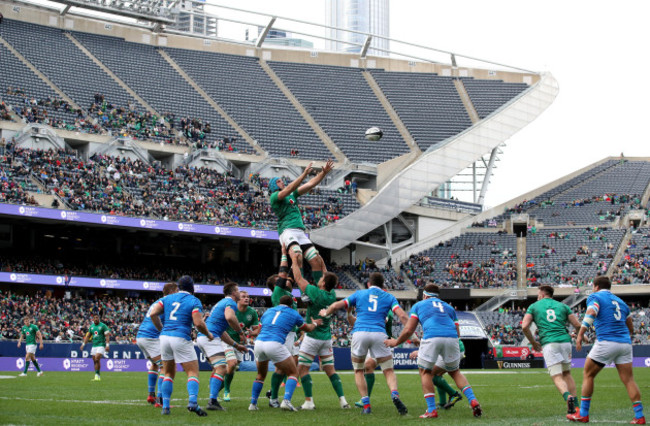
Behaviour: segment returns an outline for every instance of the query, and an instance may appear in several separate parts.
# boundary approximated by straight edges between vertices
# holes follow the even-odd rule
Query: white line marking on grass
[[[147,406],[151,404],[146,403],[146,400],[78,400],[56,399],[42,399],[34,398],[12,397],[4,397],[0,396],[0,400],[29,401],[47,402],[70,403],[104,404],[118,405],[137,406]],[[170,401],[187,401],[184,399],[178,398],[180,399],[173,399]],[[179,408],[182,406],[171,406],[171,408]]]
[[[0,375],[0,379],[13,379],[18,377],[16,376],[12,376]]]

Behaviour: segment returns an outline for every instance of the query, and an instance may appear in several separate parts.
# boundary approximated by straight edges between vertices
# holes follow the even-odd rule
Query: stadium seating
[[[650,283],[650,228],[644,227],[634,231],[625,249],[622,259],[613,271],[612,282],[620,284],[645,283]]]
[[[500,80],[480,80],[462,76],[461,80],[471,100],[473,105],[479,116],[479,118],[483,119],[508,102],[528,88],[528,85],[524,83],[507,83]]]
[[[358,68],[276,62],[268,62],[271,67],[346,156],[353,162],[381,163],[408,152],[408,148],[389,117],[365,80]],[[376,149],[368,150],[368,144],[364,137],[366,129],[372,126],[380,127],[384,132],[384,137],[379,141],[374,143]]]
[[[521,327],[521,323],[526,312],[520,309],[507,312],[501,308],[499,311],[488,312],[480,311],[474,312],[483,324],[486,333],[495,345],[519,345],[524,337]]]

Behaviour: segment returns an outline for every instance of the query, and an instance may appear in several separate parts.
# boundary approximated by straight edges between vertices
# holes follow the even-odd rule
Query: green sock
[[[313,385],[311,376],[308,374],[301,378],[301,382],[303,387],[304,393],[306,398],[312,398],[313,396],[313,390],[312,385]]]
[[[446,392],[449,396],[456,394],[456,392],[447,382],[447,381],[440,376],[434,376],[433,382],[435,386],[440,388]]]
[[[370,397],[372,392],[373,387],[375,382],[375,374],[373,373],[369,373],[371,374],[364,374],[366,382],[368,391],[368,397]]]
[[[314,285],[317,285],[323,275],[323,272],[319,270],[320,271],[316,271],[312,270],[312,276],[314,281]]]
[[[444,406],[447,402],[447,393],[441,388],[437,386],[436,385],[436,390],[438,394],[439,400],[439,404],[437,404],[441,407]]]
[[[286,384],[288,377],[289,376],[285,375],[283,377],[282,384],[283,382],[286,386]]]
[[[564,392],[563,395],[564,400],[567,401],[568,399],[571,395],[569,392]]]
[[[279,388],[285,376],[275,373],[273,373],[271,383],[271,399],[278,399]]]
[[[329,377],[329,378],[334,389],[336,393],[339,398],[344,396],[344,394],[341,380],[338,374],[337,375],[336,373]]]
[[[95,370],[95,374],[98,375],[100,375],[100,370]]]
[[[233,373],[227,374],[225,375],[224,386],[224,391],[225,393],[229,393],[230,391],[230,386],[234,377],[234,371]]]
[[[38,372],[42,371],[40,369],[40,367],[37,361],[34,361],[33,363]]]
[[[28,370],[30,363],[30,361],[26,361],[25,364],[23,374],[27,374],[26,373]]]

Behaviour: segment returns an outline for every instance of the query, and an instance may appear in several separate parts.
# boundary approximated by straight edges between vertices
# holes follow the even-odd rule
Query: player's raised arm
[[[201,311],[196,308],[192,313],[192,317],[193,323],[197,330],[206,336],[209,340],[213,340],[215,338],[212,334],[208,329],[203,318]]]
[[[164,312],[163,303],[159,301],[153,305],[151,309],[150,316],[152,322],[158,331],[162,331],[163,327],[162,321],[160,320],[159,315],[163,313]]]
[[[542,348],[540,343],[536,340],[530,328],[533,321],[533,317],[532,314],[526,313],[522,322],[522,330],[526,338],[536,351],[541,351]]]
[[[407,321],[401,334],[397,339],[388,339],[383,342],[390,347],[395,347],[403,343],[411,337],[415,331],[420,320],[415,316],[411,316]],[[403,311],[402,309],[402,314],[406,316]]]
[[[312,161],[305,169],[301,175],[292,182],[285,187],[286,188],[281,189],[277,196],[278,200],[282,200],[297,190],[302,182],[311,171],[313,163]]]
[[[312,323],[303,323],[299,328],[299,330],[306,332],[310,332],[312,331],[318,326],[322,324],[322,319],[312,319]]]
[[[303,258],[296,253],[292,252],[291,254],[292,262],[292,268],[293,274],[295,281],[298,285],[302,293],[305,293],[309,282],[303,277],[300,269],[301,265],[296,260],[297,257]]]
[[[322,309],[319,313],[320,316],[325,317],[332,315],[335,312],[341,309],[348,308],[347,303],[345,299],[336,302],[332,304],[326,309]]]
[[[298,188],[298,194],[303,195],[307,193],[317,186],[333,168],[333,161],[330,159],[318,174],[303,185]]]

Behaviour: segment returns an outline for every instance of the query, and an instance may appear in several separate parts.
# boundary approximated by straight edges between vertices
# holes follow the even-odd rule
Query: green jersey
[[[292,305],[292,309],[297,310],[297,303],[291,292],[282,288],[276,285],[271,296],[271,300],[274,307],[280,304],[281,297],[287,295],[291,297],[293,301]],[[297,333],[298,327],[294,327],[291,331]]]
[[[36,343],[36,337],[39,330],[39,329],[35,324],[31,324],[28,326],[23,326],[21,330],[21,333],[25,340],[26,345],[35,345]]]
[[[550,298],[545,298],[536,302],[529,306],[527,313],[532,315],[533,319],[537,326],[542,346],[548,343],[559,343],[570,342],[571,338],[566,328],[568,322],[568,318],[572,313],[569,306]]]
[[[287,229],[305,229],[301,213],[299,209],[297,199],[300,196],[297,190],[281,200],[278,199],[279,191],[274,192],[270,197],[270,204],[273,211],[278,219],[278,234],[282,234],[283,231]]]
[[[465,346],[461,339],[457,340],[459,341],[459,348],[461,353],[464,353],[465,351]]]
[[[101,321],[98,325],[92,324],[89,328],[89,332],[92,336],[92,347],[99,347],[106,346],[106,339],[105,334],[110,332],[109,328],[103,323]]]
[[[307,336],[319,340],[331,340],[331,317],[321,317],[318,312],[322,309],[326,309],[330,305],[336,301],[336,296],[334,290],[329,291],[323,290],[314,285],[308,284],[305,290],[305,294],[309,297],[311,301],[307,309],[306,322],[310,322],[310,319],[322,319],[323,323],[312,331],[307,333]]]
[[[256,310],[249,306],[245,311],[235,310],[236,316],[242,329],[246,329],[259,324],[259,317]],[[230,326],[226,331],[231,338],[237,343],[241,343],[240,339],[239,334],[234,331]]]
[[[393,325],[394,315],[392,310],[390,310],[387,315],[386,320],[385,328],[388,338],[393,338],[393,332],[392,328]]]

